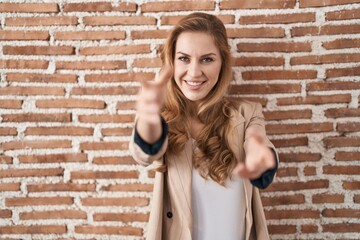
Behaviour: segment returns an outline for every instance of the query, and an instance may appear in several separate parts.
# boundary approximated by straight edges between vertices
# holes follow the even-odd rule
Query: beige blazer
[[[163,172],[156,172],[154,181],[153,200],[152,198],[150,217],[147,232],[147,240],[192,240],[192,220],[191,197],[192,171],[192,141],[190,138],[185,146],[184,150],[178,155],[173,155],[167,156],[167,165]],[[262,112],[261,105],[246,101],[242,101],[240,105],[239,110],[234,116],[231,123],[233,128],[230,147],[239,161],[244,161],[245,155],[244,145],[246,141],[245,130],[249,127],[256,127],[266,136],[264,118]],[[260,196],[259,190],[250,183],[250,181],[245,179],[244,184],[246,204],[246,234],[246,239],[255,239],[264,240],[269,239],[267,227]],[[158,153],[152,156],[144,153],[138,145],[134,143],[133,135],[129,145],[131,154],[137,162],[145,166],[151,164],[155,168],[163,165],[167,147],[167,139]],[[266,144],[275,150],[271,142],[266,138]],[[168,212],[173,213],[171,218],[167,217]]]

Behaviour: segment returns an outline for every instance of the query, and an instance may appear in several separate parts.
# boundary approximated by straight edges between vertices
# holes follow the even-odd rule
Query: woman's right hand
[[[150,81],[141,81],[141,88],[140,92],[138,96],[137,107],[137,114],[138,118],[136,127],[139,134],[144,141],[150,144],[155,143],[160,137],[162,132],[160,112],[164,102],[166,91],[166,84],[171,78],[173,74],[173,70],[169,65],[164,65],[161,69],[156,75],[154,80]]]

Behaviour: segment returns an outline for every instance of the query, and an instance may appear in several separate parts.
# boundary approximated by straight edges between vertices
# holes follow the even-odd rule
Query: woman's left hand
[[[264,172],[275,167],[276,163],[274,154],[270,148],[265,145],[261,139],[257,136],[252,136],[247,140],[246,153],[245,163],[239,163],[234,169],[232,174],[237,175],[243,178],[247,178],[251,180],[259,178]]]

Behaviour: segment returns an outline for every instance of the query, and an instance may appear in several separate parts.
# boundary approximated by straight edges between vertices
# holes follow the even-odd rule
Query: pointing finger
[[[173,70],[171,66],[169,65],[164,65],[156,75],[155,78],[155,82],[158,84],[162,86],[166,84],[171,78],[173,74]]]

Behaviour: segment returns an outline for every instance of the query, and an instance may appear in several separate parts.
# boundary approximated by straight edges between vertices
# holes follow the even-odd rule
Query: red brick
[[[137,7],[136,3],[124,2],[120,3],[116,6],[111,6],[113,5],[109,2],[94,2],[90,3],[65,3],[64,6],[64,12],[97,12],[114,11],[135,12]]]
[[[16,191],[20,191],[21,190],[20,187],[20,183],[18,182],[12,182],[10,183],[0,183],[0,192]],[[1,216],[1,212],[0,210],[0,214]]]
[[[152,17],[142,16],[85,16],[83,20],[83,21],[85,25],[98,26],[103,26],[110,25],[108,26],[119,25],[127,25],[125,26],[132,25],[156,25],[156,18]]]
[[[3,99],[1,100],[0,101],[0,109],[21,109],[22,105],[22,100],[8,99]]]
[[[2,115],[3,121],[4,122],[70,122],[71,120],[71,114],[67,113],[47,114],[27,113],[23,114],[6,114]]]
[[[80,149],[83,150],[93,150],[91,151],[98,150],[127,150],[128,148],[128,142],[117,142],[104,141],[100,142],[84,142],[80,143]]]
[[[360,109],[358,108],[332,108],[334,109],[329,109],[325,110],[325,116],[329,118],[335,118],[352,117],[359,117],[360,115]]]
[[[118,110],[135,110],[136,108],[136,101],[120,101],[122,102],[118,102],[116,108]]]
[[[303,194],[297,194],[293,195],[286,195],[271,197],[262,197],[262,202],[264,206],[272,206],[285,205],[304,204],[305,202],[305,198]]]
[[[15,128],[0,128],[0,136],[16,136],[17,134],[17,129]],[[1,104],[1,100],[0,102]]]
[[[19,214],[20,220],[24,220],[53,219],[87,219],[87,213],[83,211],[75,210],[57,210],[53,211],[39,211],[27,212],[23,212]]]
[[[132,132],[132,128],[103,128],[101,132],[103,136],[130,136]]]
[[[348,165],[350,166],[323,166],[323,172],[324,174],[337,175],[358,175],[360,171],[360,166],[354,166]]]
[[[354,198],[354,203],[360,203],[360,195],[355,195]]]
[[[14,17],[6,18],[5,21],[5,26],[24,26],[22,27],[29,26],[61,26],[72,25],[76,25],[78,24],[78,20],[76,16],[61,16],[41,17],[37,17],[31,16],[33,17]]]
[[[300,6],[301,8],[316,7],[331,6],[335,5],[339,5],[355,3],[359,3],[360,1],[358,0],[340,0],[342,1],[336,0],[300,0]]]
[[[316,219],[320,218],[320,212],[317,210],[309,210],[305,209],[303,210],[271,210],[265,211],[266,220],[267,219],[312,219]]]
[[[41,149],[52,148],[50,149],[59,148],[71,148],[71,141],[67,140],[30,140],[28,141],[19,141],[5,142],[1,144],[1,147],[5,150],[30,149]]]
[[[331,49],[336,49],[353,48],[359,48],[360,46],[360,39],[353,39],[345,38],[347,39],[341,38],[343,39],[339,39],[331,41],[325,42],[322,44],[323,48],[330,50]]]
[[[139,82],[145,80],[153,80],[156,74],[152,73],[140,72],[141,73],[128,72],[127,73],[109,74],[98,74],[86,75],[85,77],[85,81],[88,82]]]
[[[82,55],[110,55],[119,54],[123,55],[128,54],[126,55],[133,54],[142,54],[149,53],[151,52],[150,45],[148,44],[143,44],[139,45],[133,45],[115,46],[95,47],[88,47],[80,48],[79,52],[81,56]]]
[[[280,152],[279,157],[281,160],[281,162],[311,162],[318,161],[321,159],[322,155],[319,153],[281,153]]]
[[[131,33],[131,37],[133,40],[138,39],[164,39],[168,36],[169,32],[169,30],[144,30],[140,31],[132,31]]]
[[[305,166],[303,171],[305,176],[314,176],[318,173],[317,172],[315,167],[311,167],[307,166],[306,168]]]
[[[141,236],[143,235],[143,231],[141,228],[129,227],[106,226],[89,226],[85,225],[87,226],[75,226],[75,233],[82,234],[88,234],[109,235],[118,235],[123,236],[127,235],[136,236]]]
[[[100,189],[103,191],[108,191],[112,192],[116,191],[125,192],[152,192],[153,188],[153,185],[151,184],[140,184],[136,183],[132,184],[131,183],[129,184],[113,185],[105,186]]]
[[[220,4],[220,9],[222,10],[235,9],[269,9],[267,8],[273,9],[294,8],[297,1],[293,0],[263,0],[243,1],[237,1],[233,0],[231,1],[221,1]]]
[[[342,185],[343,188],[347,190],[360,190],[360,181],[344,181]]]
[[[0,170],[0,178],[7,178],[26,177],[37,177],[56,176],[62,176],[64,172],[64,169],[60,168],[56,168],[38,169],[17,169],[13,168],[15,169]]]
[[[66,12],[100,12],[111,11],[112,9],[112,4],[109,2],[98,2],[86,3],[82,2],[84,3],[65,3],[63,7],[63,11]]]
[[[351,233],[351,232],[355,233],[359,233],[360,231],[360,224],[356,223],[347,223],[341,222],[343,223],[325,224],[322,225],[323,231],[323,232],[342,233]]]
[[[8,87],[4,87],[0,88],[0,95],[22,95],[29,96],[34,95],[32,96],[41,95],[64,96],[65,94],[65,89],[60,87],[29,87],[31,86],[25,87],[10,86]]]
[[[170,1],[166,2],[150,2],[141,4],[141,11],[145,13],[148,12],[161,12],[166,11],[164,12],[173,11],[190,11],[211,10],[215,10],[215,2],[213,1],[199,1],[195,2],[187,1]]]
[[[326,148],[343,147],[360,146],[360,138],[358,137],[344,137],[341,136],[337,137],[328,137],[323,139],[324,143]]]
[[[360,181],[344,181],[342,186],[343,186],[344,189],[355,190],[359,190],[360,188]]]
[[[329,78],[339,77],[348,76],[359,76],[360,74],[360,67],[351,67],[349,68],[343,68],[327,69],[326,72],[326,77]]]
[[[242,74],[242,78],[245,80],[282,80],[301,79],[313,79],[317,77],[317,71],[315,70],[260,70],[258,71],[243,71]]]
[[[72,95],[118,95],[116,96],[123,95],[135,95],[138,93],[139,89],[136,87],[124,87],[118,86],[120,87],[96,87],[98,88],[92,87],[76,87],[72,88],[71,96]]]
[[[95,192],[96,190],[96,185],[94,184],[86,184],[66,183],[45,184],[35,183],[37,184],[28,184],[27,187],[28,192]]]
[[[60,61],[56,62],[56,69],[77,70],[111,70],[126,69],[126,61],[75,61],[77,62],[71,61]]]
[[[360,131],[360,123],[354,122],[349,122],[345,123],[337,123],[337,131],[340,132],[355,132]]]
[[[22,155],[18,156],[20,163],[57,163],[78,162],[87,162],[87,154],[81,153],[65,153],[63,154],[57,154],[37,155]]]
[[[13,162],[12,158],[10,156],[0,155],[0,164],[12,164]]]
[[[6,198],[5,201],[5,205],[8,206],[37,206],[56,205],[71,205],[74,203],[74,199],[71,197],[19,197],[17,198]]]
[[[312,48],[311,49],[311,44],[308,42],[268,42],[264,43],[238,43],[237,46],[237,50],[240,52],[311,52]]]
[[[340,152],[336,152],[335,156],[335,160],[340,161],[356,161],[360,160],[360,152],[346,152],[338,151]]]
[[[0,229],[0,234],[50,234],[66,234],[67,232],[67,226],[65,225],[16,225],[14,226],[1,226]]]
[[[0,12],[15,12],[20,13],[18,12],[33,13],[54,13],[59,12],[59,8],[57,4],[55,3],[0,3]]]
[[[123,31],[66,31],[62,32],[55,32],[54,35],[54,39],[57,40],[73,40],[71,41],[78,40],[121,40],[125,39],[125,32]]]
[[[285,62],[285,61],[283,57],[238,57],[240,58],[236,58],[235,61],[234,66],[283,66]]]
[[[149,217],[148,214],[140,213],[95,213],[93,216],[94,221],[108,221],[127,222],[147,222]]]
[[[314,13],[308,12],[310,13],[299,13],[285,14],[263,15],[256,15],[240,16],[240,20],[239,23],[242,24],[274,24],[289,23],[310,22],[315,22],[316,18]]]
[[[328,35],[349,34],[355,34],[360,32],[360,25],[323,25],[325,26],[317,27],[293,27],[291,30],[291,35],[292,37],[303,36],[317,36]]]
[[[352,54],[346,53],[348,54],[337,54],[317,55],[307,56],[293,57],[289,60],[291,65],[312,64],[323,64],[336,63],[340,63],[345,62],[343,63],[354,62],[360,62],[360,54]]]
[[[276,174],[277,179],[278,178],[285,177],[297,177],[298,175],[298,168],[294,167],[287,167],[285,168],[283,167],[279,169],[278,170]]]
[[[132,197],[116,198],[112,198],[108,197],[106,198],[85,198],[81,199],[81,202],[83,206],[137,206],[139,207],[144,206],[148,206],[149,202],[149,198],[137,197]]]
[[[133,115],[116,115],[108,114],[104,114],[102,115],[79,115],[79,117],[78,118],[80,122],[93,123],[130,123],[134,122],[135,118],[135,116]]]
[[[268,124],[266,127],[267,133],[271,135],[278,134],[286,134],[305,133],[312,133],[325,132],[329,132],[333,131],[333,123],[304,123],[302,124]]]
[[[286,105],[302,105],[306,104],[313,105],[327,104],[332,103],[349,103],[351,100],[351,95],[349,94],[336,94],[332,95],[312,95],[304,97],[295,97],[283,98],[277,99],[277,105],[281,106]]]
[[[4,41],[17,40],[49,40],[50,38],[49,32],[45,31],[26,31],[0,30],[0,40]]]
[[[360,87],[360,82],[351,82],[341,81],[337,81],[335,82],[318,82],[308,83],[307,86],[307,91],[322,91],[341,90],[348,90],[359,89]]]
[[[228,28],[227,31],[227,36],[230,38],[281,38],[285,37],[285,30],[282,28],[278,28],[272,27],[274,28],[269,27],[265,28],[264,27],[260,28]]]
[[[80,108],[99,109],[103,109],[107,106],[105,102],[101,100],[81,99],[69,98],[71,99],[63,99],[43,100],[37,100],[36,103],[36,107],[39,108]]]
[[[353,9],[351,10],[345,10],[329,12],[326,13],[326,20],[343,20],[356,19],[360,18],[360,9]]]
[[[162,62],[160,58],[136,58],[138,59],[134,59],[133,68],[160,68],[162,66]]]
[[[139,176],[139,172],[137,171],[74,171],[76,172],[71,172],[71,179],[120,179],[125,179],[138,178]]]
[[[286,182],[276,182],[272,183],[269,187],[262,191],[268,192],[293,191],[305,190],[314,189],[320,189],[325,188],[323,189],[328,189],[329,185],[329,180],[307,180],[309,181],[302,182],[298,181]]]
[[[47,74],[27,73],[7,73],[6,80],[9,82],[31,82],[52,83],[76,83],[77,81],[77,76],[74,74]]]
[[[161,16],[160,21],[161,19],[161,25],[174,25],[178,23],[184,16]],[[225,24],[233,24],[235,23],[235,19],[234,15],[215,15]]]
[[[344,203],[344,195],[340,194],[317,194],[312,196],[312,203]]]
[[[330,209],[324,209],[322,212],[322,216],[327,217],[332,217],[349,218],[355,218],[359,219],[360,217],[360,211],[358,211],[355,209],[334,209],[336,210]]]
[[[124,165],[131,165],[136,164],[135,160],[131,157],[124,156],[122,157],[94,157],[93,162],[93,164],[104,165],[119,165],[117,164]]]
[[[296,227],[296,225],[270,225],[268,226],[268,230],[270,234],[270,235],[275,234],[295,234],[297,232]]]
[[[6,55],[71,55],[75,54],[75,48],[70,46],[4,46],[3,49],[3,53]]]
[[[92,136],[94,132],[94,128],[78,127],[73,127],[69,126],[65,127],[56,127],[52,126],[54,127],[28,127],[25,132],[26,136],[30,135],[45,136],[53,135],[60,136]]]
[[[10,210],[0,210],[0,218],[11,218],[12,216],[12,211]]]
[[[278,139],[271,139],[271,141],[274,145],[277,148],[290,147],[303,146],[307,146],[308,144],[308,138],[306,137],[296,137],[296,138]]]
[[[9,60],[0,60],[0,68],[7,69],[47,69],[48,67],[49,62],[44,60],[25,60],[19,59],[15,60],[11,59]]]
[[[251,84],[242,84],[240,85],[232,85],[230,89],[230,94],[268,94],[289,93],[300,93],[301,91],[301,86],[298,84],[255,84],[257,85]]]
[[[305,224],[307,225],[302,225],[301,228],[301,232],[304,233],[317,233],[318,231],[318,226],[313,224]]]
[[[310,119],[312,116],[312,110],[308,109],[304,109],[300,110],[296,110],[278,111],[264,111],[263,113],[266,120],[278,120],[297,119]]]

